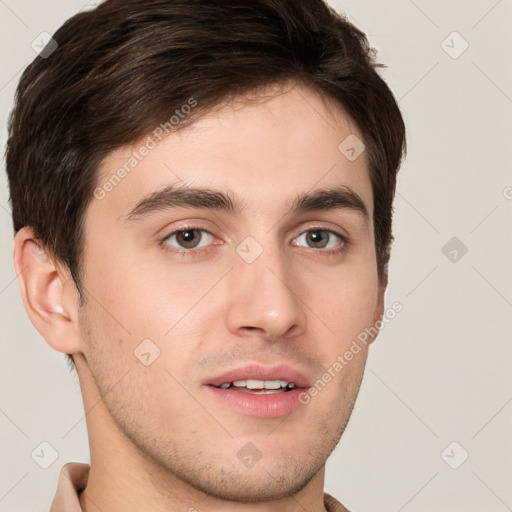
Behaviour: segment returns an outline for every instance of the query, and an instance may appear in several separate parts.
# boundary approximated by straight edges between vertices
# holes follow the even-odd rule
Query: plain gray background
[[[325,488],[354,512],[378,511],[383,512],[500,512],[512,509],[512,377],[511,366],[512,270],[511,222],[512,214],[512,0],[390,0],[355,0],[330,2],[365,32],[388,68],[381,72],[398,98],[408,129],[408,157],[401,170],[395,208],[395,242],[390,268],[387,306],[398,300],[404,308],[383,331],[372,347],[362,387],[352,418],[339,446],[328,461]],[[28,510],[46,512],[53,497],[60,468],[68,461],[89,462],[87,434],[77,376],[69,371],[63,355],[52,350],[31,324],[23,306],[12,263],[13,236],[6,178],[2,163],[0,194],[0,333],[2,342],[0,408],[2,463],[0,471],[0,512]],[[53,33],[63,21],[86,6],[81,0],[0,0],[0,136],[2,149],[6,141],[6,123],[21,70],[36,56],[30,44],[43,32]],[[45,441],[57,452],[57,459],[44,470],[30,456]]]

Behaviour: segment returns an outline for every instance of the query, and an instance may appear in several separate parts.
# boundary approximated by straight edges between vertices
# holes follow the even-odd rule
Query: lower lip
[[[284,392],[271,394],[259,394],[219,388],[209,385],[205,385],[207,391],[214,397],[241,413],[250,416],[265,418],[277,418],[288,414],[299,408],[302,404],[299,400],[299,395],[306,390],[301,387]]]

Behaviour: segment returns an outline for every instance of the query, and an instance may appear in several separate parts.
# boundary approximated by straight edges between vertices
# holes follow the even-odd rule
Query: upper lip
[[[308,378],[302,373],[289,365],[265,366],[258,364],[250,364],[245,366],[230,370],[216,376],[208,379],[203,382],[204,385],[208,385],[219,386],[225,383],[229,383],[234,381],[251,379],[258,380],[283,380],[289,383],[294,383],[296,387],[303,388],[310,387],[311,385]]]

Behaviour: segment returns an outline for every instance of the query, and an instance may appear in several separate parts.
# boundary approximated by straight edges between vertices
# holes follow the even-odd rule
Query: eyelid
[[[185,248],[181,249],[166,243],[168,239],[180,232],[191,230],[195,230],[207,233],[215,239],[215,235],[209,230],[194,224],[186,224],[178,227],[167,233],[166,236],[159,240],[160,244],[165,251],[180,257],[184,257],[205,254],[212,250],[212,246],[218,245],[222,245],[223,242],[219,243],[213,242],[203,247],[187,249]],[[334,257],[339,255],[346,251],[350,245],[350,241],[348,236],[334,229],[316,224],[317,225],[310,225],[301,230],[292,240],[293,241],[299,237],[311,231],[323,231],[337,236],[341,241],[338,247],[326,249],[303,246],[296,244],[291,244],[297,247],[302,247],[308,251],[322,254],[328,257]]]
[[[292,239],[294,240],[298,238],[304,234],[311,231],[323,231],[334,235],[341,239],[342,244],[342,248],[328,249],[321,249],[309,247],[304,247],[306,248],[315,251],[327,253],[337,253],[341,252],[346,249],[349,243],[348,236],[334,229],[329,228],[324,226],[309,226],[303,230],[296,236]]]
[[[214,242],[204,247],[188,249],[183,248],[183,249],[178,248],[166,243],[170,238],[180,232],[189,231],[200,231],[206,233],[215,239],[215,235],[209,230],[199,226],[191,224],[187,224],[174,229],[166,234],[165,236],[159,239],[159,243],[164,246],[165,249],[171,252],[180,254],[189,253],[199,252],[203,250],[207,250],[207,248],[213,245],[221,245]]]
[[[338,236],[343,239],[347,238],[347,235],[344,234],[340,232],[335,229],[324,226],[312,225],[314,226],[309,226],[303,229],[295,238],[296,238],[309,231],[324,231],[332,233]]]

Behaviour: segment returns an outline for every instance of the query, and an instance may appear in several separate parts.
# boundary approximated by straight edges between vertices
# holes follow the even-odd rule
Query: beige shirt
[[[56,493],[49,512],[82,512],[79,501],[79,494],[86,486],[90,467],[89,464],[79,463],[67,463],[62,468],[59,476]],[[324,504],[328,512],[349,512],[342,504],[333,497],[324,492]]]

